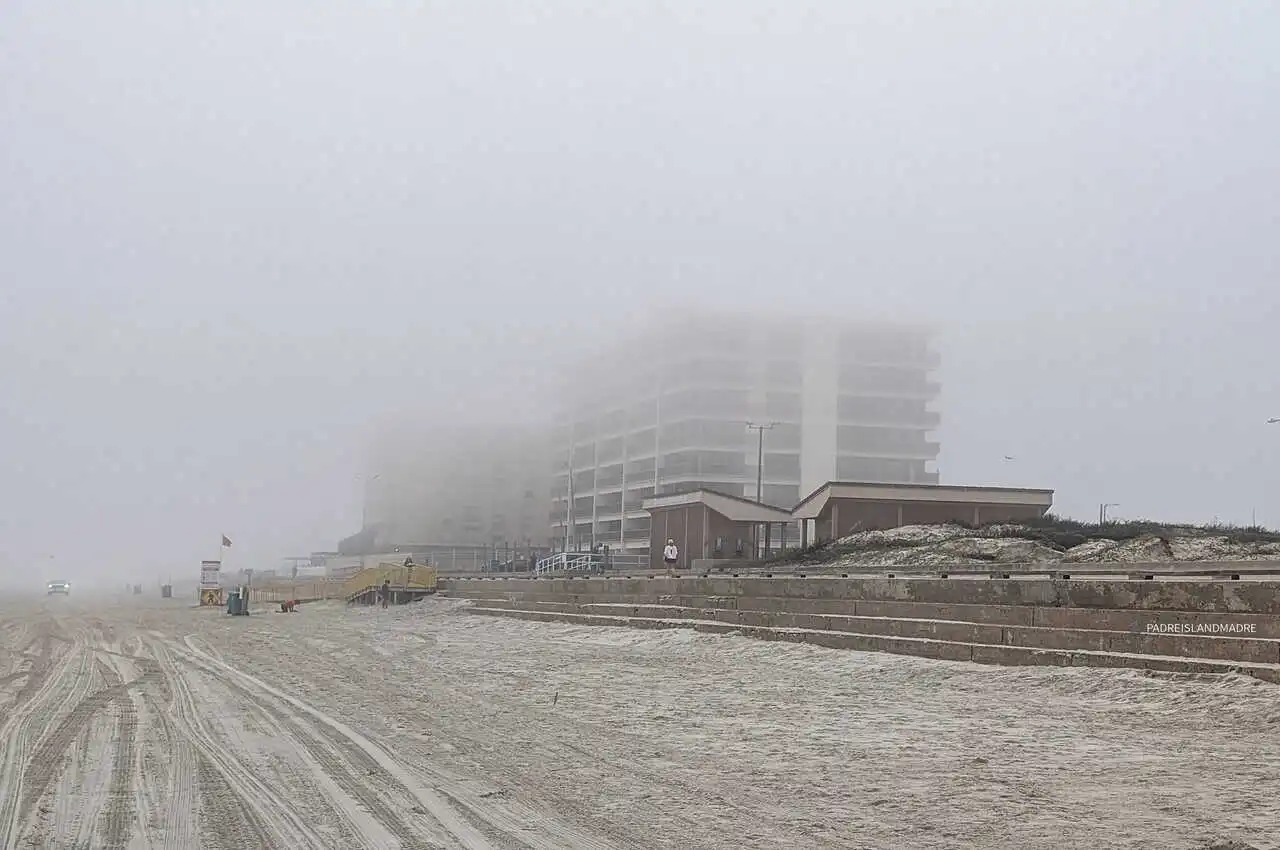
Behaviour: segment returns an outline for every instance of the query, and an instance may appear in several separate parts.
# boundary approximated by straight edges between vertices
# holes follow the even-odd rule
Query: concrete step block
[[[1135,632],[1008,626],[950,620],[798,614],[737,610],[697,609],[673,606],[633,606],[610,604],[582,606],[581,613],[665,619],[711,620],[750,627],[847,632],[981,644],[1018,646],[1032,649],[1131,653],[1206,658],[1262,663],[1280,663],[1280,641],[1267,639],[1216,637],[1200,635],[1165,635]],[[924,613],[924,609],[913,607],[911,613]]]
[[[1008,644],[993,644],[827,630],[742,625],[734,622],[680,618],[613,616],[501,607],[473,607],[460,609],[475,615],[503,616],[536,621],[654,629],[687,628],[710,634],[737,634],[758,639],[806,643],[832,648],[911,655],[938,659],[1002,665],[1041,665],[1133,668],[1175,673],[1240,673],[1280,684],[1280,664],[1060,648],[1045,648]]]

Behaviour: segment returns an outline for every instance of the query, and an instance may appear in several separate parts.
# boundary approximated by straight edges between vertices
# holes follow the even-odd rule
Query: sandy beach
[[[1150,677],[1131,670],[988,667],[673,631],[586,628],[464,615],[455,601],[435,600],[383,611],[317,603],[289,616],[261,608],[246,619],[163,601],[73,599],[7,605],[0,617],[0,846],[18,848],[587,848],[1129,848],[1280,847],[1280,688],[1245,678]]]

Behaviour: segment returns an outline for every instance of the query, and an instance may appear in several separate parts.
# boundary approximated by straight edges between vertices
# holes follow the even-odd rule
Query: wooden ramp
[[[437,571],[433,568],[420,566],[384,565],[359,571],[344,584],[343,594],[348,604],[376,605],[380,603],[380,595],[385,582],[390,592],[389,604],[405,604],[435,593],[437,588]]]

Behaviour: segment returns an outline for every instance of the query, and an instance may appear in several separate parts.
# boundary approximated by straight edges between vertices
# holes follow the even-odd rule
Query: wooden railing
[[[425,566],[410,566],[384,564],[379,566],[362,569],[343,584],[342,594],[344,598],[348,599],[370,588],[381,586],[388,581],[392,588],[405,589],[436,589],[438,574],[436,568]]]
[[[251,602],[271,603],[289,600],[321,600],[342,598],[343,583],[341,580],[317,578],[293,581],[287,580],[276,580],[256,585],[251,585],[249,598]]]

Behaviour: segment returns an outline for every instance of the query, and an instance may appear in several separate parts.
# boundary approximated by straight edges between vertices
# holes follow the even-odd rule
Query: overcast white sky
[[[1280,523],[1280,434],[1277,384],[1280,4],[1235,2],[644,2],[125,2],[12,0],[0,5],[0,577],[123,575],[193,574],[224,532],[235,540],[230,566],[273,566],[280,556],[327,548],[358,525],[362,439],[371,419],[405,408],[539,419],[536,382],[544,358],[623,328],[637,311],[659,301],[696,316],[728,296],[759,308],[944,321],[943,481],[1056,487],[1059,512],[1089,517],[1105,499],[1123,516]]]

